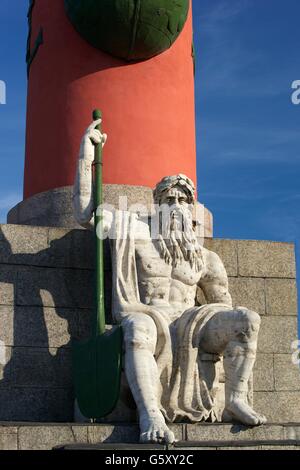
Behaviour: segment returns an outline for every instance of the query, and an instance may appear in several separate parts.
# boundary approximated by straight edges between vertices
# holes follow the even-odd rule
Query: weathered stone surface
[[[44,450],[66,445],[71,449],[87,448],[86,445],[95,446],[103,443],[108,448],[122,450],[126,444],[131,449],[141,450],[146,446],[138,444],[139,434],[137,425],[94,425],[88,424],[84,425],[64,424],[23,424],[0,426],[0,448],[3,441],[5,445],[10,444],[12,448],[19,439],[19,450]],[[186,425],[173,425],[172,429],[180,441],[167,450],[193,450],[216,449],[223,450],[240,448],[244,450],[248,448],[252,450],[264,448],[268,449],[283,448],[296,448],[295,442],[299,441],[300,425],[266,425],[259,427],[249,428],[241,426],[226,424],[201,424],[199,425],[188,425],[189,429],[200,428],[202,438],[195,441],[189,440],[186,434]],[[150,444],[151,450],[159,450],[159,446]],[[3,440],[4,435],[10,435],[10,440]]]
[[[92,310],[84,309],[82,309],[78,311],[78,338],[79,340],[83,340],[87,339],[90,335],[91,334],[92,316]]]
[[[213,450],[217,450],[217,448],[215,447],[208,447],[204,446],[198,447],[193,447],[193,445],[190,446],[192,447],[183,447],[177,446],[175,447],[176,451],[182,451],[180,450],[187,451],[199,451]]]
[[[100,424],[96,425],[90,425],[88,428],[88,443],[94,444],[103,442],[110,443],[116,443],[120,442],[125,443],[134,443],[139,442],[139,429],[137,425],[126,425],[120,424],[115,426],[113,425]],[[184,425],[178,424],[174,425],[170,425],[170,429],[174,432],[176,440],[183,440],[184,436]]]
[[[295,259],[294,244],[286,243],[281,243],[265,241],[237,241],[238,251],[238,271],[240,276],[244,277],[291,278],[295,278]]]
[[[300,392],[296,391],[295,392],[286,391],[282,392],[254,392],[254,402],[256,411],[265,414],[269,423],[300,423],[300,409],[299,405],[300,401]]]
[[[1,305],[13,305],[14,301],[14,284],[12,283],[4,282],[0,282],[0,301]],[[1,277],[1,273],[0,275]]]
[[[73,186],[67,186],[65,187],[57,188],[37,194],[21,202],[9,211],[7,218],[9,224],[21,224],[35,226],[52,227],[81,228],[75,220],[73,215],[72,200]],[[119,208],[119,197],[127,197],[128,209],[134,204],[141,204],[150,210],[153,200],[152,189],[148,187],[142,186],[107,184],[104,187],[104,202],[111,205],[116,208]],[[206,207],[205,209],[205,230],[206,236],[211,237],[213,230],[213,224],[212,215]]]
[[[56,350],[58,349],[32,348],[18,348],[13,348],[11,360],[11,365],[12,385],[18,387],[41,387],[46,389],[59,388],[72,388],[71,361],[71,351],[64,349]]]
[[[251,441],[260,440],[276,440],[283,439],[283,426],[280,425],[276,426],[266,425],[258,427],[248,427],[236,424],[212,424],[207,423],[203,424],[187,424],[187,440],[190,441],[232,441],[247,440]]]
[[[244,450],[249,451],[254,451],[261,450],[261,446],[239,446],[229,447],[223,446],[225,447],[217,447],[216,450],[219,451],[233,451],[231,450],[238,451],[242,451]]]
[[[285,390],[290,391],[300,391],[300,370],[299,365],[292,364],[292,358],[291,354],[274,354],[274,364],[275,386],[275,391],[283,391]]]
[[[11,382],[11,369],[12,371],[11,363],[11,359],[12,349],[9,347],[7,347],[0,343],[0,388],[6,387],[10,386]]]
[[[37,227],[31,227],[21,226],[17,228],[13,225],[0,225],[0,263],[19,264],[31,264],[33,265],[38,262],[39,258],[43,257],[43,253],[48,247],[48,233],[45,229]]]
[[[9,212],[7,217],[8,223],[14,223],[28,225],[50,227],[50,226],[67,227],[73,228],[78,226],[74,219],[72,211],[72,189],[71,185],[66,187],[56,188],[50,191],[43,192],[35,195],[22,201]]]
[[[0,421],[18,421],[41,422],[72,422],[73,418],[74,400],[73,392],[68,389],[50,389],[23,387],[12,387],[8,388],[0,388]]]
[[[70,349],[70,342],[71,338],[78,339],[85,339],[89,337],[91,330],[90,330],[92,310],[71,308],[31,307],[10,307],[0,306],[0,342],[7,346],[12,346],[56,348],[64,347]]]
[[[300,426],[292,425],[287,425],[289,426],[284,426],[284,439],[291,440],[299,440],[300,442]]]
[[[17,271],[9,265],[0,265],[0,305],[14,305],[14,300],[16,287],[17,277]]]
[[[17,305],[33,306],[79,308],[89,308],[93,307],[93,272],[86,270],[56,269],[40,268],[22,268],[18,274],[17,293]]]
[[[261,315],[265,315],[265,300],[264,279],[242,278],[229,278],[229,290],[232,297],[234,307],[235,306],[245,306],[251,310],[255,311]]]
[[[266,313],[269,315],[297,315],[297,289],[296,280],[288,279],[266,279]]]
[[[205,206],[204,208],[204,236],[208,238],[213,237],[213,215],[211,211],[209,211]]]
[[[274,390],[274,365],[273,354],[268,354],[258,353],[257,355],[256,362],[254,368],[253,385],[254,383],[254,391],[270,391]]]
[[[262,320],[259,334],[258,345],[258,351],[265,353],[291,353],[291,343],[297,339],[297,317],[290,317],[266,316],[261,318]]]
[[[55,267],[80,268],[83,269],[93,269],[94,265],[94,243],[93,232],[85,230],[70,230],[59,228],[49,228],[49,255],[52,259]]]
[[[18,429],[17,427],[9,426],[0,426],[0,451],[5,450],[17,450],[18,448]]]
[[[56,229],[25,227],[25,239],[23,235],[23,227],[6,227],[0,234],[0,322],[0,355],[2,344],[6,359],[0,369],[0,419],[23,419],[48,421],[73,420],[73,400],[70,377],[70,361],[62,350],[55,358],[56,348],[68,349],[70,345],[70,336],[84,338],[88,337],[93,296],[91,290],[93,284],[91,267],[93,245],[90,232],[80,230]],[[272,390],[274,377],[271,358],[275,353],[275,373],[277,393],[293,393],[286,406],[289,410],[286,415],[278,412],[282,419],[296,420],[300,399],[298,394],[298,402],[293,394],[299,387],[299,377],[292,372],[296,368],[288,363],[291,357],[290,343],[297,339],[295,281],[291,279],[267,279],[266,285],[267,315],[262,318],[262,325],[259,337],[259,353],[254,374],[255,406],[265,400],[265,409],[260,410],[268,415],[269,422],[275,413],[272,408],[283,406],[283,395],[269,394],[267,399],[263,394]],[[230,278],[234,303],[244,305],[263,314],[263,280],[256,271],[255,278]],[[265,249],[266,242],[239,242],[232,240],[207,240],[206,244],[214,251],[218,252],[233,276],[237,276],[237,246],[250,243],[261,243]],[[285,258],[292,245],[270,243],[282,248]],[[267,277],[275,274],[276,262]],[[17,347],[11,356],[11,346]],[[278,252],[275,261],[281,259]],[[41,234],[41,240],[34,239]],[[262,270],[262,264],[257,266]]]
[[[103,442],[112,443],[122,442],[125,443],[135,443],[139,441],[139,431],[138,426],[134,426],[130,425],[129,426],[123,425],[114,426],[108,425],[94,425],[88,427],[88,443],[95,444]]]
[[[289,450],[296,451],[300,449],[298,445],[296,446],[287,445],[277,446],[265,446],[263,445],[262,447],[261,445],[259,450],[274,450],[272,451],[279,450]]]
[[[19,430],[19,450],[51,450],[53,447],[66,444],[79,443],[87,443],[87,427],[81,426],[54,426],[22,426]]]
[[[79,336],[78,327],[78,318],[81,312],[87,312],[83,309],[81,310],[61,308],[23,307],[16,307],[14,315],[14,346],[30,346],[51,348],[70,347],[70,343],[71,337],[77,338]]]
[[[208,249],[215,252],[219,255],[224,265],[227,272],[228,276],[237,276],[238,272],[237,255],[237,240],[217,239],[205,239],[204,246]]]
[[[234,451],[243,450],[257,451],[268,450],[274,450],[272,451],[281,450],[299,450],[299,446],[279,445],[280,446],[274,445],[269,446],[267,445],[263,445],[259,446],[248,446],[250,447],[245,446],[241,447],[237,446],[231,447],[218,447],[217,449],[218,451],[223,450],[231,450],[229,451],[236,450]]]
[[[14,333],[13,329],[14,321],[14,309],[13,307],[5,306],[0,306],[0,344],[8,346],[12,346],[14,343]]]

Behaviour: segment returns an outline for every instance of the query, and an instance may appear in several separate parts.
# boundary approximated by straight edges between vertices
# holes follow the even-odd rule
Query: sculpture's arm
[[[101,123],[101,119],[95,121],[89,126],[84,135],[81,142],[79,157],[77,168],[75,181],[73,189],[73,207],[74,217],[80,225],[86,228],[92,229],[94,225],[93,216],[94,205],[93,200],[92,175],[92,165],[94,158],[94,146],[102,141],[104,146],[107,139],[106,135],[95,129],[95,127]],[[105,225],[106,214],[104,214],[104,227]]]
[[[208,303],[222,303],[226,304],[231,307],[232,305],[232,299],[228,287],[228,279],[226,271],[224,266],[219,256],[215,253],[205,249],[203,251],[205,268],[201,278],[199,282],[199,287],[201,288]]]

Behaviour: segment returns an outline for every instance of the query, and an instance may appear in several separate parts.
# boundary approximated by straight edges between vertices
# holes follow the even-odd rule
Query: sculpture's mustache
[[[161,214],[165,216],[161,227],[162,231],[159,237],[159,247],[161,256],[169,264],[171,264],[176,267],[185,260],[189,262],[192,268],[194,268],[198,273],[202,268],[203,264],[202,253],[201,249],[197,241],[196,235],[193,228],[193,219],[191,211],[185,207],[176,207],[167,213]]]
[[[172,231],[177,231],[181,232],[190,231],[192,228],[192,216],[189,210],[178,208],[175,209],[170,212],[169,224],[168,222],[167,226],[167,230],[168,229]]]

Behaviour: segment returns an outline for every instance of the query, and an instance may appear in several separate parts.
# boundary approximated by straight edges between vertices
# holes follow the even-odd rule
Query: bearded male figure
[[[150,218],[144,218],[132,213],[117,210],[104,212],[104,229],[112,240],[113,288],[113,314],[115,321],[121,323],[124,333],[125,373],[138,409],[141,442],[174,442],[174,435],[165,423],[183,420],[193,422],[218,419],[215,409],[214,399],[202,375],[198,359],[204,354],[223,358],[225,374],[225,407],[224,416],[251,426],[265,424],[266,418],[253,410],[248,401],[248,386],[255,361],[260,319],[258,314],[243,307],[233,308],[225,269],[219,256],[199,245],[194,229],[191,208],[195,202],[195,189],[192,181],[183,174],[164,178],[154,189],[154,199],[158,207],[154,218],[156,223],[149,224]],[[92,164],[95,144],[106,141],[106,137],[94,128],[100,121],[95,121],[87,130],[82,141],[73,199],[75,217],[82,226],[92,228],[93,197],[92,192]],[[202,290],[207,303],[198,307],[196,300],[198,288]]]

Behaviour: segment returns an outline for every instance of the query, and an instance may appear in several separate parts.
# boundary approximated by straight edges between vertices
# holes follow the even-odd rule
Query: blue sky
[[[298,258],[300,254],[300,128],[300,107],[291,103],[291,83],[300,78],[299,29],[300,0],[194,0],[194,29],[197,58],[196,92],[198,174],[199,197],[214,214],[215,226],[215,236],[225,238],[252,239],[265,239],[281,241],[296,241]],[[7,104],[0,107],[0,221],[5,222],[6,211],[22,198],[26,92],[25,52],[27,35],[27,0],[1,0],[0,11],[0,79],[7,83]]]
[[[300,269],[300,107],[291,103],[291,85],[294,80],[300,79],[299,30],[300,4],[299,0],[194,0],[194,30],[197,53],[196,102],[197,127],[198,187],[200,198],[214,214],[214,231],[216,238],[259,239],[282,241],[291,241],[296,243],[298,274]]]

